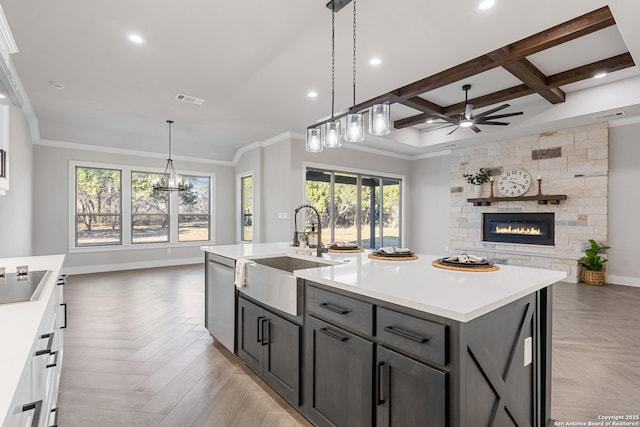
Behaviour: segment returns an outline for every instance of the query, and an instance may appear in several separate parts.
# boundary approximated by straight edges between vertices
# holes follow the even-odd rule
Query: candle
[[[494,177],[492,176],[489,178],[490,182],[494,182]]]
[[[537,180],[541,180],[542,179],[540,174],[539,176],[538,174],[537,179]]]

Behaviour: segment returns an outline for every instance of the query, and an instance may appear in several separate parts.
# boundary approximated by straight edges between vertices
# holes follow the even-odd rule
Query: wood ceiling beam
[[[408,107],[415,109],[424,113],[434,113],[444,114],[444,108],[441,106],[424,99],[425,98],[417,97],[418,96],[407,99],[402,99],[398,100],[398,102]]]
[[[526,57],[558,45],[616,24],[609,8],[606,6],[511,44],[449,69],[394,90],[390,94],[400,98],[407,99],[441,87],[470,77],[511,62],[517,61]]]
[[[547,85],[550,87],[557,87],[584,80],[591,78],[596,74],[602,72],[610,73],[635,66],[635,62],[629,52],[579,67],[549,76],[547,79]]]
[[[514,62],[505,64],[503,67],[526,85],[535,91],[552,104],[556,104],[564,102],[566,97],[565,93],[557,87],[552,88],[547,85],[547,77],[527,59],[524,58]]]

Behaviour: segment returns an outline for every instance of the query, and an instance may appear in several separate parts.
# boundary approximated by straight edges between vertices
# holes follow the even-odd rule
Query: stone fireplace
[[[554,246],[554,232],[555,228],[554,213],[483,213],[483,231],[482,238],[483,242],[495,242],[525,244],[544,245]]]
[[[608,238],[607,206],[608,202],[608,128],[606,122],[457,149],[451,152],[451,215],[450,252],[465,252],[488,258],[498,263],[542,268],[567,272],[569,281],[578,282],[578,261],[589,239],[606,242]],[[523,168],[533,177],[540,176],[542,195],[566,195],[567,199],[555,204],[539,204],[534,200],[497,200],[483,206],[475,206],[466,199],[474,198],[474,186],[466,183],[462,174],[476,172],[481,168],[491,169],[495,176],[510,168]],[[529,229],[528,222],[530,216],[552,215],[539,234]],[[504,220],[503,214],[507,214],[509,223],[501,225],[502,233],[496,233],[486,229],[486,221]],[[482,185],[482,198],[491,196],[491,182]],[[537,195],[538,187],[534,184],[524,196]]]

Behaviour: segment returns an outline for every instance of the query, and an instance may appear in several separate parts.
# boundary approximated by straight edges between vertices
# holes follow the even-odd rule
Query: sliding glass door
[[[401,246],[401,179],[316,169],[306,169],[306,199],[320,211],[323,221],[322,241],[326,244],[333,242],[353,242],[365,248],[378,248],[384,246]]]

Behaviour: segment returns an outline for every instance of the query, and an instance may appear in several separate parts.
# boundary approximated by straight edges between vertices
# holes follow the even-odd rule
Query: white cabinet
[[[0,105],[0,195],[4,195],[7,190],[9,190],[9,170],[8,172],[9,164],[8,154],[9,142],[9,105]]]
[[[66,280],[63,275],[58,280],[46,306],[37,334],[34,338],[29,358],[26,362],[20,381],[15,393],[8,416],[4,422],[2,427],[48,427],[57,424],[57,401],[63,349],[63,330],[66,326],[66,306],[63,302],[63,286]]]

